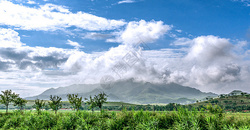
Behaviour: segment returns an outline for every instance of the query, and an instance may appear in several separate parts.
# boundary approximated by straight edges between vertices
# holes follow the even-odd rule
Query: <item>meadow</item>
[[[60,110],[57,114],[51,111],[43,111],[39,114],[35,111],[26,110],[21,112],[17,110],[12,111],[6,115],[3,110],[0,113],[0,128],[3,129],[56,129],[105,129],[115,130],[124,129],[149,129],[147,130],[165,129],[190,130],[188,129],[207,130],[237,129],[250,129],[250,113],[236,113],[224,112],[224,110],[219,107],[215,106],[211,106],[206,109],[203,109],[199,111],[195,109],[189,110],[186,108],[179,107],[176,111],[156,111],[158,112],[150,111],[127,111],[125,108],[121,111],[108,111],[96,112],[92,113],[91,111],[65,111]]]

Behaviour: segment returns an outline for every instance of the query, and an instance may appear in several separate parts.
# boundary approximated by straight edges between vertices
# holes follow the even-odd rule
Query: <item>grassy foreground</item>
[[[241,115],[224,113],[223,110],[217,107],[211,107],[207,110],[198,111],[194,109],[190,111],[184,108],[178,108],[177,111],[167,112],[160,112],[138,111],[128,111],[124,110],[120,112],[109,112],[105,111],[101,113],[97,112],[93,113],[85,111],[73,112],[59,112],[56,116],[53,112],[47,111],[43,111],[39,116],[36,112],[26,111],[21,113],[20,111],[14,111],[11,113],[6,114],[4,113],[0,113],[0,128],[3,129],[68,129],[108,129],[112,130],[127,129],[170,129],[187,130],[191,129],[204,130],[236,129],[250,129],[250,118],[246,117],[242,117]]]

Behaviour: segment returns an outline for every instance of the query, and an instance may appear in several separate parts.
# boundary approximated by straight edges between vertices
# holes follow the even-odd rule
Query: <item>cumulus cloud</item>
[[[78,50],[64,49],[51,47],[47,48],[43,47],[30,47],[20,42],[19,34],[15,31],[10,29],[1,29],[0,32],[0,75],[0,90],[7,87],[17,92],[22,92],[20,96],[28,96],[38,94],[43,90],[52,86],[63,86],[63,84],[67,84],[68,80],[67,78],[63,79],[58,84],[58,78],[62,75],[66,77],[73,74],[71,73],[65,72],[60,69],[61,65],[66,62],[69,56]],[[33,91],[34,93],[30,92]],[[36,88],[36,90],[33,89]]]
[[[233,82],[239,80],[241,71],[241,67],[239,65],[235,64],[226,64],[228,65],[220,66],[210,66],[206,68],[203,68],[194,66],[191,70],[191,78],[196,81],[194,82],[200,85],[204,85],[212,83],[225,82]]]
[[[25,30],[35,30],[52,31],[60,29],[64,29],[68,27],[74,26],[82,29],[94,31],[92,30],[111,30],[116,29],[126,24],[127,23],[122,20],[111,20],[86,13],[82,12],[73,13],[63,6],[60,6],[52,4],[48,4],[40,6],[40,8],[35,8],[27,7],[22,5],[14,4],[8,1],[0,1],[0,25],[6,25]]]
[[[98,83],[103,76],[110,75],[116,79],[124,79],[133,78],[136,80],[140,80],[152,82],[160,82],[169,83],[173,82],[197,88],[203,91],[224,92],[230,91],[235,88],[231,86],[239,82],[242,89],[250,77],[250,69],[249,62],[243,60],[249,55],[249,51],[246,51],[238,59],[234,57],[236,51],[233,50],[240,47],[243,42],[238,42],[234,44],[228,39],[212,36],[202,36],[192,39],[188,39],[189,44],[183,44],[184,48],[172,49],[169,48],[157,50],[144,50],[141,48],[135,48],[125,41],[119,46],[110,48],[109,51],[88,53],[75,49],[46,48],[42,47],[29,47],[24,45],[8,48],[0,47],[0,81],[11,82],[18,86],[32,86],[32,84],[39,88],[53,87],[64,86],[72,84],[89,83]],[[153,41],[159,39],[160,35],[155,37],[150,33],[151,29],[146,31],[150,31],[142,36],[150,37],[148,41]],[[25,92],[32,89],[26,88],[21,92]],[[72,45],[75,46],[80,45],[73,42]],[[155,32],[163,32],[161,31],[152,31]],[[8,70],[8,74],[4,73]],[[17,34],[16,39],[19,39]],[[19,41],[13,41],[14,43]],[[250,90],[246,88],[244,90]]]
[[[20,38],[18,35],[19,35],[18,32],[15,31],[11,29],[0,28],[0,47],[19,47],[23,45],[23,43],[21,43]]]
[[[153,42],[158,39],[165,34],[166,34],[167,31],[171,30],[172,26],[168,25],[163,25],[165,24],[161,21],[153,21],[147,22],[144,20],[143,20],[136,22],[137,21],[129,22],[128,24],[125,29],[125,30],[116,33],[117,37],[114,39],[109,39],[106,41],[111,42],[119,42],[125,44],[129,44],[131,45],[139,43],[143,41],[144,42],[148,43]]]
[[[20,68],[23,69],[27,68],[27,66],[32,66],[40,68],[49,68],[54,66],[55,67],[60,64],[61,61],[65,61],[69,55],[69,54],[73,52],[73,50],[71,50],[56,48],[50,47],[52,48],[36,47],[29,47],[24,45],[26,44],[21,43],[19,35],[16,31],[9,29],[1,29],[0,32],[0,59],[1,61],[5,61],[5,64],[9,63],[9,65],[12,65]],[[7,71],[11,71],[13,70],[9,70]]]
[[[219,61],[217,60],[229,61],[232,57],[231,51],[232,45],[229,41],[229,39],[221,38],[215,36],[209,35],[211,36],[201,36],[194,39],[192,40],[193,44],[186,58],[188,60],[190,60],[196,62],[197,64],[204,65],[214,63]]]

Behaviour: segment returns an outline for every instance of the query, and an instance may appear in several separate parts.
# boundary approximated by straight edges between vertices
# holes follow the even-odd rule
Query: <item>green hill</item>
[[[193,104],[190,104],[191,106],[198,107],[198,108],[204,106],[205,106],[211,103],[213,105],[218,105],[224,108],[225,110],[230,111],[235,111],[250,110],[250,94],[248,94],[238,90],[235,90],[228,94],[223,94],[215,98],[207,98],[207,100],[198,102]]]

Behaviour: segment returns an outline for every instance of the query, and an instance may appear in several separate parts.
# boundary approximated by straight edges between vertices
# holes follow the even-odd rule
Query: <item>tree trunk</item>
[[[8,104],[6,104],[6,113],[8,113]]]
[[[92,107],[92,113],[94,113],[94,109]]]

